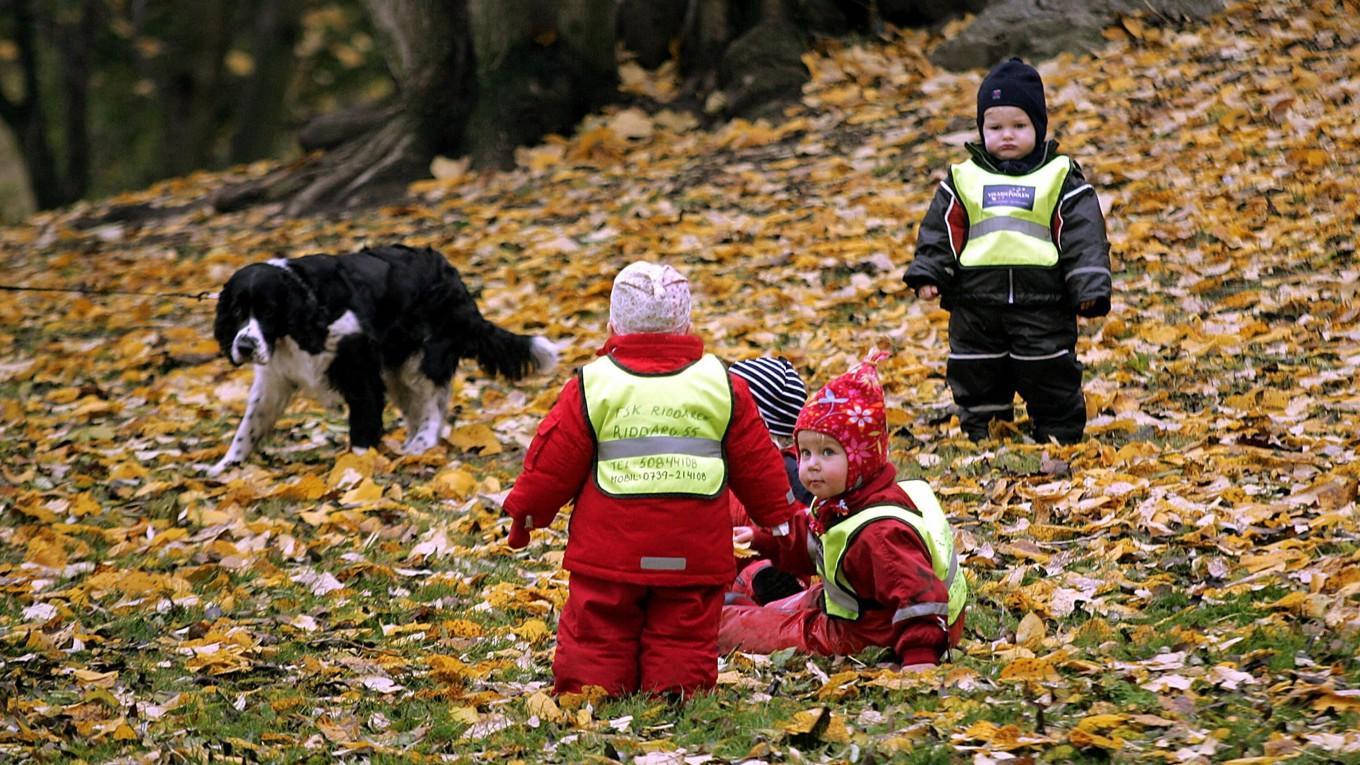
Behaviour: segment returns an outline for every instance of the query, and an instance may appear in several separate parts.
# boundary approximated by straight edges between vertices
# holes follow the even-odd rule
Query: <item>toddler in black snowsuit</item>
[[[1109,312],[1112,280],[1104,219],[1095,193],[1072,158],[1057,153],[1057,141],[1045,140],[1048,113],[1040,73],[1015,57],[995,67],[984,79],[977,95],[977,122],[982,144],[967,144],[970,160],[951,167],[920,226],[915,257],[903,278],[921,299],[939,298],[949,314],[947,380],[955,398],[963,431],[973,441],[987,437],[991,419],[1013,420],[1013,400],[1017,391],[1026,403],[1037,441],[1071,443],[1082,439],[1086,418],[1081,365],[1076,355],[1077,316],[1097,317]]]

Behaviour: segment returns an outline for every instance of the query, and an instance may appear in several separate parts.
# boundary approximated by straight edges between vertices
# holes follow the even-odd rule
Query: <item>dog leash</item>
[[[151,292],[85,288],[50,288],[0,284],[0,290],[16,292],[52,292],[73,293],[89,295],[113,295],[181,298],[201,301],[207,299],[218,299],[218,292],[204,291],[196,293],[168,292]]]

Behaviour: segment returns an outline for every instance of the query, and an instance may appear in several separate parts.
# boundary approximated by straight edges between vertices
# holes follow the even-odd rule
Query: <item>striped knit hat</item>
[[[792,438],[794,425],[808,394],[805,384],[793,366],[787,359],[766,356],[737,362],[728,367],[730,371],[745,380],[754,397],[759,413],[773,436]]]

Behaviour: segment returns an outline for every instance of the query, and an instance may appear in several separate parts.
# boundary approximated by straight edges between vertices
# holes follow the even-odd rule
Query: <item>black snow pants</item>
[[[1013,400],[1017,391],[1025,402],[1038,441],[1047,443],[1051,437],[1064,444],[1080,441],[1086,421],[1085,402],[1081,387],[1083,369],[1076,355],[1077,326],[1074,311],[1063,306],[1024,307],[955,305],[951,309],[948,332],[950,349],[945,376],[960,410],[960,423],[965,434],[974,441],[987,437],[990,420],[1013,420]]]

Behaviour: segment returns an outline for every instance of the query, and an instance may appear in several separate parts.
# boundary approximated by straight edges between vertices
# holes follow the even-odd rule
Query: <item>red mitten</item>
[[[522,517],[513,516],[510,531],[507,540],[507,545],[513,549],[520,549],[526,547],[530,540],[529,530],[525,528]]]

